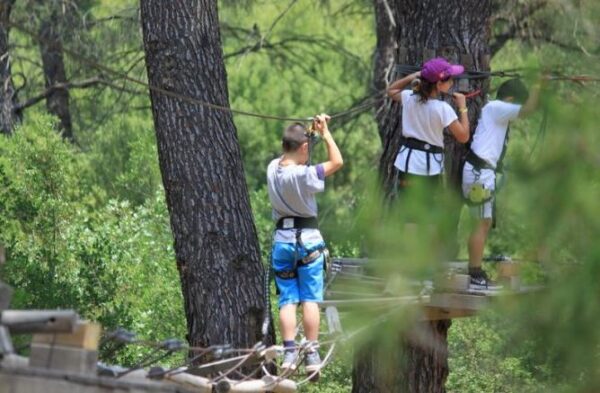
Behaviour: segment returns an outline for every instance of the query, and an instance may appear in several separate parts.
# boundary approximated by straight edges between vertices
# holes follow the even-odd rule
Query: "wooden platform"
[[[519,263],[514,261],[506,260],[492,262],[497,267],[499,275],[505,285],[505,290],[478,290],[470,289],[468,276],[464,274],[467,270],[467,261],[445,262],[436,280],[417,281],[395,276],[387,279],[373,275],[369,266],[373,266],[382,261],[354,258],[334,258],[332,263],[335,276],[326,290],[325,299],[321,306],[324,308],[333,307],[342,311],[354,310],[362,308],[403,306],[421,308],[422,320],[432,320],[449,319],[473,316],[501,298],[541,291],[542,287],[522,287],[518,279]]]

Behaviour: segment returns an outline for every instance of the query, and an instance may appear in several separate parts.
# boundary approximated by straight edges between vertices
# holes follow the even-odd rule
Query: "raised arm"
[[[315,116],[313,123],[313,127],[320,135],[325,142],[328,154],[328,160],[322,164],[324,171],[326,177],[331,175],[340,169],[343,165],[343,159],[341,153],[330,132],[327,123],[330,119],[329,115],[323,114]]]
[[[394,82],[389,86],[387,90],[387,94],[392,100],[396,101],[401,102],[401,97],[400,93],[413,81],[420,76],[420,71],[413,73],[408,75]]]
[[[537,109],[539,102],[541,91],[545,83],[549,78],[546,76],[542,76],[532,87],[528,98],[521,108],[519,112],[519,118],[525,117],[529,115]]]
[[[470,132],[470,126],[468,116],[468,112],[466,104],[466,99],[464,95],[460,93],[454,93],[453,96],[459,113],[458,120],[453,121],[448,127],[448,128],[456,140],[461,143],[465,143],[469,140]]]

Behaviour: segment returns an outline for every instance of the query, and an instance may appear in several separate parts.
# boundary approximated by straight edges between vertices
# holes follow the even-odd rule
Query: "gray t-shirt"
[[[304,165],[296,165],[280,166],[281,157],[271,161],[267,169],[267,183],[269,196],[273,210],[272,217],[276,221],[285,216],[316,217],[318,212],[315,194],[324,191],[325,183],[325,177],[323,165],[310,166]],[[278,230],[274,241],[295,242],[295,234],[293,230]],[[303,242],[323,241],[318,230],[303,230],[302,237]]]

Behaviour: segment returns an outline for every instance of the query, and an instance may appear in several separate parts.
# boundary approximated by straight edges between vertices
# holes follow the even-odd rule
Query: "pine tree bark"
[[[39,30],[39,35],[43,38],[40,42],[40,52],[42,61],[45,83],[46,88],[59,84],[63,84],[67,82],[64,61],[63,47],[60,32],[61,26],[65,19],[64,17],[60,17],[60,12],[57,8],[61,5],[56,1],[52,1],[47,5],[51,7],[48,11],[48,15],[42,20]],[[61,134],[65,139],[74,140],[69,103],[69,90],[65,88],[63,89],[56,89],[51,92],[46,99],[46,106],[49,112],[59,117]]]
[[[18,103],[17,98],[17,93],[12,78],[9,50],[9,28],[10,16],[15,0],[0,0],[0,133],[11,134],[15,126],[20,119],[18,114],[15,108]]]
[[[374,87],[380,90],[398,77],[394,69],[396,64],[402,64],[419,66],[428,59],[439,56],[464,65],[467,70],[489,70],[490,53],[489,47],[492,0],[450,0],[442,2],[435,0],[373,0],[377,25],[377,45],[375,54]],[[431,345],[406,337],[399,343],[396,357],[387,357],[385,362],[380,360],[389,350],[389,345],[383,349],[370,345],[357,352],[353,374],[353,393],[394,392],[445,392],[445,382],[448,375],[447,348],[446,340],[451,321],[435,321],[428,323],[420,323],[417,330],[429,332]],[[395,170],[393,164],[400,145],[401,129],[401,106],[397,103],[388,100],[376,108],[376,118],[383,149],[380,161],[380,175],[384,192],[389,193],[392,187]],[[465,147],[446,134],[445,143],[446,155],[445,170],[449,187],[456,192],[460,192],[459,159],[464,153]],[[481,88],[482,94],[468,100],[469,116],[472,133],[475,128],[489,85],[489,80],[457,80],[458,89],[472,91]],[[455,217],[458,222],[459,209],[455,210]]]
[[[249,348],[261,339],[261,324],[267,312],[262,281],[264,270],[260,257],[257,235],[253,220],[236,131],[231,113],[207,108],[150,90],[158,146],[159,160],[174,238],[176,260],[180,275],[187,321],[189,344],[196,346],[208,346],[214,344],[229,344],[237,348]],[[141,13],[148,78],[151,85],[192,98],[225,106],[229,105],[226,73],[223,61],[216,0],[141,0]]]

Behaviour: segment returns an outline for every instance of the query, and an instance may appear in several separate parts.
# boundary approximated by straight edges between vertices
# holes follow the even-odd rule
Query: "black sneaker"
[[[485,271],[482,270],[476,274],[470,274],[470,283],[469,285],[470,289],[479,290],[499,290],[503,288],[502,286],[489,279]]]

